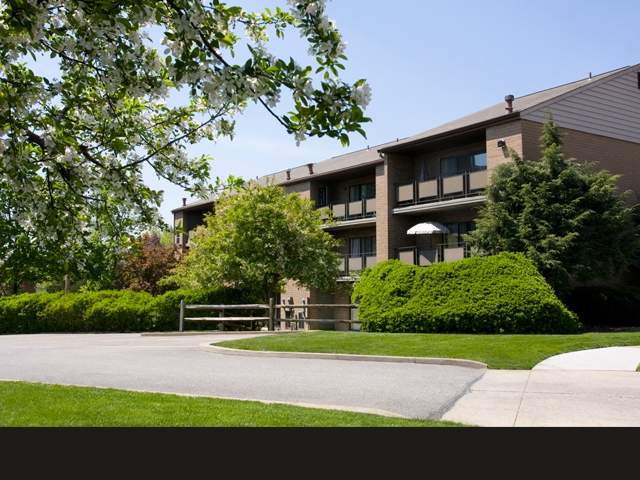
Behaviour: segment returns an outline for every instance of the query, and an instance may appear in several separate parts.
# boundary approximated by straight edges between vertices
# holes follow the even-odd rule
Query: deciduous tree
[[[176,265],[178,260],[178,253],[174,244],[163,244],[160,236],[156,233],[146,233],[134,243],[129,251],[123,257],[120,264],[119,273],[120,282],[122,287],[137,291],[145,291],[154,295],[162,293],[165,288],[161,287],[158,283],[161,279],[167,276]]]
[[[287,195],[281,187],[272,185],[262,186],[251,182],[238,190],[225,192],[216,203],[215,213],[207,217],[205,226],[200,227],[190,236],[190,250],[169,279],[186,288],[209,288],[217,286],[231,286],[259,293],[265,301],[281,292],[285,279],[293,280],[304,286],[328,289],[332,287],[339,274],[339,258],[336,252],[338,244],[337,240],[322,228],[324,221],[320,210],[316,209],[313,202],[294,193]]]

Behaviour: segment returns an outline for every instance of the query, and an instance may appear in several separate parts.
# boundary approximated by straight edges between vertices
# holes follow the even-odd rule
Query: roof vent
[[[183,207],[187,205],[187,200],[186,198],[182,198],[182,203]]]
[[[507,95],[506,97],[505,95],[506,109],[509,113],[513,113],[513,102],[515,99],[514,95]]]
[[[314,164],[312,163],[308,163],[307,166],[309,171],[309,175],[313,175],[314,173],[314,168],[313,170]]]
[[[291,170],[287,170],[286,173],[286,177],[287,181],[291,180]]]

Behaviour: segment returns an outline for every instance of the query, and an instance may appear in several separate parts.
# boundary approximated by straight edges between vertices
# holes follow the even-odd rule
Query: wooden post
[[[274,305],[274,299],[270,297],[269,302],[269,313],[268,318],[269,316],[269,322],[268,327],[269,331],[273,331],[275,330],[274,323],[275,310]]]
[[[182,332],[184,331],[184,322],[185,308],[185,304],[184,300],[181,300],[180,305],[179,324],[179,331]]]

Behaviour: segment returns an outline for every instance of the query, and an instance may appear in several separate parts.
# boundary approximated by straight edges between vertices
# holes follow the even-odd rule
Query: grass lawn
[[[446,427],[459,425],[448,422],[400,419],[366,414],[243,401],[186,397],[173,395],[130,392],[118,390],[60,386],[17,382],[0,382],[0,426],[57,426],[122,427],[137,426],[154,427],[179,426],[200,427],[204,426],[219,427]]]
[[[616,346],[640,346],[640,332],[608,333],[589,333],[577,335],[476,335],[454,334],[398,334],[376,333],[320,332],[305,332],[224,342],[217,345],[226,347],[259,351],[290,351],[426,357],[455,358],[474,360],[484,362],[492,369],[530,369],[544,359],[562,353],[586,349]]]

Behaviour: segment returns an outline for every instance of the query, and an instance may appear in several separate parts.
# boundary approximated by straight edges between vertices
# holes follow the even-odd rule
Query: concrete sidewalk
[[[558,355],[545,360],[533,368],[535,370],[578,370],[601,371],[622,371],[635,372],[640,364],[640,347],[612,347],[605,348],[579,351]]]
[[[519,427],[538,426],[601,426],[640,427],[640,373],[621,372],[542,370],[516,371],[488,370],[483,377],[470,388],[470,392],[464,396],[442,418],[474,425],[502,427],[515,426]]]
[[[640,347],[617,347],[569,353],[547,359],[530,371],[490,370],[444,415],[444,419],[476,425],[501,427],[514,426],[522,427],[537,426],[586,426],[640,427],[640,373],[635,372],[640,359]]]

